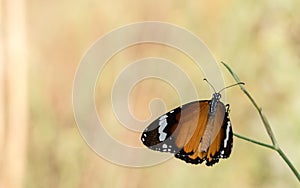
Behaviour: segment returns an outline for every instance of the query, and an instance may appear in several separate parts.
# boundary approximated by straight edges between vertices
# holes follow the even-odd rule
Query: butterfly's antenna
[[[216,94],[216,91],[212,84],[205,78],[203,80],[207,82],[211,87],[214,91]]]
[[[243,82],[238,82],[238,83],[228,86],[222,89],[217,93],[219,93],[224,90],[231,87],[238,85],[245,85],[245,83]]]

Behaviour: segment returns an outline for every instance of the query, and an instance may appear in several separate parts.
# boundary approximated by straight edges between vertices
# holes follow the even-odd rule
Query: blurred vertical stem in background
[[[293,172],[294,174],[297,178],[300,183],[300,177],[299,173],[291,162],[287,157],[280,147],[277,141],[269,123],[266,117],[263,112],[261,107],[259,107],[255,101],[246,89],[242,84],[239,84],[239,85],[241,89],[246,95],[254,106],[258,112],[265,128],[272,142],[272,145],[271,145],[254,140],[238,134],[234,133],[235,136],[237,137],[256,144],[269,148],[276,151],[280,155],[290,168]],[[241,82],[239,78],[238,77],[228,65],[223,62],[221,62],[227,69],[233,77],[238,83]]]
[[[0,157],[1,166],[0,173],[0,187],[11,188],[19,188],[24,187],[23,181],[25,173],[27,150],[28,113],[27,86],[27,51],[28,47],[27,43],[26,26],[26,5],[27,5],[25,0],[6,0],[0,5],[1,19],[4,27],[0,27],[3,39],[3,43],[1,40],[2,59],[1,63],[6,74],[2,75],[6,81],[4,85],[0,85],[2,94],[6,100],[1,99],[5,106],[1,113],[2,120],[1,125],[2,135],[0,144],[3,146]]]
[[[4,139],[5,128],[4,119],[4,108],[5,110],[4,103],[4,98],[5,96],[3,91],[4,91],[4,52],[4,46],[3,42],[0,42],[0,153],[3,153]],[[1,27],[0,30],[0,41],[4,41],[3,30]],[[0,22],[2,25],[3,21],[3,18],[2,13],[1,13],[0,14]],[[0,1],[0,12],[1,12],[2,8],[2,1]],[[0,157],[0,167],[1,165],[2,157]],[[0,186],[1,188],[1,184],[0,182]],[[0,175],[1,177],[1,173]]]

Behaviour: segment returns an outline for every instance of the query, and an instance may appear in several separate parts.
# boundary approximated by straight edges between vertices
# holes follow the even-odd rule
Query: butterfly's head
[[[218,100],[219,101],[221,97],[221,94],[219,93],[213,93],[212,98]]]

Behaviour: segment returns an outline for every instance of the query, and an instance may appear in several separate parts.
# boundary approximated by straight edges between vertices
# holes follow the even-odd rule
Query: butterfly
[[[156,151],[173,153],[175,157],[192,164],[200,164],[205,161],[207,166],[211,166],[218,162],[220,158],[228,158],[231,154],[233,143],[233,134],[231,122],[229,116],[229,110],[230,112],[229,104],[225,105],[220,101],[221,97],[220,92],[230,87],[244,83],[240,82],[226,87],[217,92],[212,85],[205,79],[204,79],[214,90],[211,100],[201,100],[188,103],[178,107],[162,115],[151,123],[143,132],[141,138],[142,143],[149,148]]]

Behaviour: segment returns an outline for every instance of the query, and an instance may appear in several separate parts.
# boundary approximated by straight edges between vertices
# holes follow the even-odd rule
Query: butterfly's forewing
[[[202,123],[199,120],[200,114],[205,113],[209,110],[208,101],[204,101],[200,103],[199,101],[193,101],[195,102],[188,103],[169,112],[161,116],[150,124],[145,130],[142,135],[141,139],[144,145],[148,147],[153,150],[165,152],[177,153],[189,142],[187,148],[191,149],[195,148],[192,145],[198,142],[191,142],[193,137],[193,140],[197,139],[194,135],[197,128],[204,128],[204,121],[202,126],[197,126],[198,123]]]
[[[174,153],[176,157],[183,160],[188,163],[197,164],[201,163],[206,159],[206,165],[210,166],[219,161],[219,158],[228,158],[231,152],[232,142],[232,130],[227,111],[223,103],[219,102],[217,106],[217,110],[215,118],[213,132],[211,138],[212,138],[211,143],[207,152],[200,152],[200,146],[202,137],[207,125],[207,121],[210,104],[210,100],[205,100],[201,101],[197,101],[186,104],[171,111],[163,115],[150,124],[145,130],[142,135],[142,143],[153,150]]]

